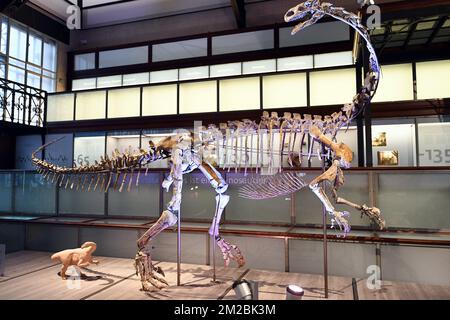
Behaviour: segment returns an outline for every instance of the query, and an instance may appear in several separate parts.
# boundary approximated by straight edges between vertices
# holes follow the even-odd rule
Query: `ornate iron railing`
[[[0,78],[0,121],[8,122],[32,126],[36,126],[43,127],[45,120],[45,111],[47,96],[46,91],[31,87],[12,81]]]

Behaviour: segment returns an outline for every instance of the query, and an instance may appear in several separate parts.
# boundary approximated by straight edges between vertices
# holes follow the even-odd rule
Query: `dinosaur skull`
[[[288,10],[284,17],[285,22],[300,21],[292,31],[292,34],[294,34],[301,30],[302,26],[313,17],[313,15],[316,11],[316,10],[320,8],[320,0],[310,0],[302,3]]]

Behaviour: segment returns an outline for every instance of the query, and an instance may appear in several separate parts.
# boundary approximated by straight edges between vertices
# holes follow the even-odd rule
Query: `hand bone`
[[[333,217],[331,220],[332,223],[331,228],[334,228],[335,224],[339,227],[340,230],[344,232],[344,236],[350,232],[350,226],[347,219],[344,217],[348,217],[349,215],[350,214],[346,211],[341,212],[337,211],[334,211],[333,213]]]

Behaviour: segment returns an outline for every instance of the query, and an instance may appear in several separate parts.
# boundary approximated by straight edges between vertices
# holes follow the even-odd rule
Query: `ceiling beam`
[[[447,19],[447,14],[446,16],[442,16],[435,25],[432,33],[426,44],[426,46],[429,46],[433,41],[441,29]]]
[[[417,21],[410,26],[407,37],[402,47],[405,50],[407,47],[411,38],[417,27],[418,23]]]
[[[245,4],[245,0],[231,0],[231,3],[238,28],[245,28],[246,26],[246,15]]]

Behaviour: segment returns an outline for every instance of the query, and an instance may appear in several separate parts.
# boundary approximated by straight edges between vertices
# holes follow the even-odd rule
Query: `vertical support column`
[[[178,213],[177,238],[177,286],[180,286],[181,284],[181,212],[179,209]]]
[[[211,235],[210,238],[211,238],[212,246],[212,253],[213,271],[213,280],[211,280],[215,283],[217,281],[216,278],[216,245],[214,237],[214,235]]]
[[[322,205],[323,213],[323,263],[324,285],[324,289],[325,297],[327,300],[328,296],[328,265],[327,244],[327,213],[326,209],[324,205]],[[325,157],[322,157],[322,172],[325,172]],[[324,189],[325,191],[326,186],[325,182],[321,182],[323,190]],[[325,150],[323,146],[322,147],[322,151],[321,149],[322,154],[325,154]]]
[[[358,161],[358,167],[364,167],[365,163],[364,139],[364,126],[363,115],[361,112],[356,119],[357,125],[357,139]],[[361,89],[363,80],[362,73],[363,72],[362,68],[362,64],[359,58],[358,61],[356,65],[356,85],[358,93]]]

